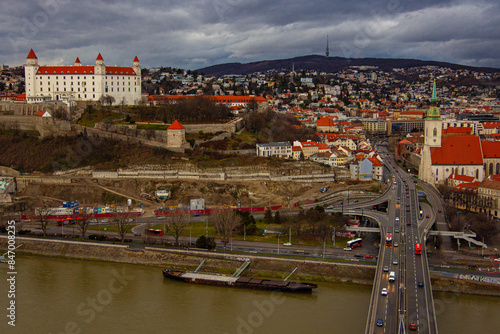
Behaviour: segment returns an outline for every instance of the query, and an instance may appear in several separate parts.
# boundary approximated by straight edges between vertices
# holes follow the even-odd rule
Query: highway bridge
[[[359,201],[355,203],[337,203],[327,211],[343,212],[352,215],[361,215],[372,218],[378,222],[381,238],[376,274],[371,299],[365,333],[405,333],[409,332],[434,334],[438,332],[425,245],[427,234],[435,221],[440,221],[428,206],[420,216],[420,208],[416,189],[417,185],[427,193],[432,190],[417,182],[395,163],[389,155],[384,155],[387,169],[384,178],[389,180],[390,186],[380,197],[366,201]],[[434,210],[443,210],[438,193],[427,197],[433,205]],[[372,211],[373,205],[388,201],[387,212]],[[391,272],[394,272],[394,279],[389,280]],[[391,241],[386,240],[389,234],[393,237]],[[416,253],[416,244],[422,245]],[[386,289],[388,294],[382,294],[382,289]],[[378,230],[367,228],[366,232]]]

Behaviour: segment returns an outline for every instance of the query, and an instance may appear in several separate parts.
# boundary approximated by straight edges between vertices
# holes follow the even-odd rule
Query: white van
[[[392,270],[389,274],[389,282],[394,282],[395,280],[395,272],[393,271]]]

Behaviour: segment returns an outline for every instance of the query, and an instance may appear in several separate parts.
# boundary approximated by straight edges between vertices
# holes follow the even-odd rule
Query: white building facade
[[[37,57],[31,49],[26,59],[25,70],[25,86],[27,103],[38,103],[46,101],[61,101],[65,102],[76,101],[99,101],[112,104],[136,105],[141,99],[141,70],[139,61],[137,57],[133,60],[133,67],[106,66],[100,53],[97,57],[94,66],[82,66],[78,57],[73,66],[39,66]]]

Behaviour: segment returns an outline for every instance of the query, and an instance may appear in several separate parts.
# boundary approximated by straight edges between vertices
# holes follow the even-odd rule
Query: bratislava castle
[[[25,69],[25,86],[27,103],[38,103],[46,101],[60,100],[65,102],[74,101],[102,101],[101,98],[106,98],[107,103],[131,105],[137,104],[141,98],[141,69],[138,57],[134,58],[132,67],[105,66],[103,57],[99,54],[96,59],[94,66],[83,66],[77,57],[73,66],[42,66],[38,65],[38,59],[33,50],[30,50],[26,60]]]

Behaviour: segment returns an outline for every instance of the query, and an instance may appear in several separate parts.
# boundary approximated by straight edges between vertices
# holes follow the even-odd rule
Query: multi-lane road
[[[390,171],[392,185],[388,194],[389,200],[387,213],[384,219],[378,220],[381,230],[381,246],[367,324],[365,333],[405,333],[412,330],[418,333],[437,333],[430,277],[425,248],[424,233],[430,228],[431,220],[426,218],[427,214],[419,215],[420,209],[414,180],[399,167],[387,156],[387,166]],[[423,254],[415,254],[415,248],[417,243],[422,245],[421,250]],[[386,245],[386,237],[389,232],[392,236],[392,242]],[[394,281],[388,281],[391,271],[396,275]],[[387,295],[381,293],[383,288],[387,288]]]

